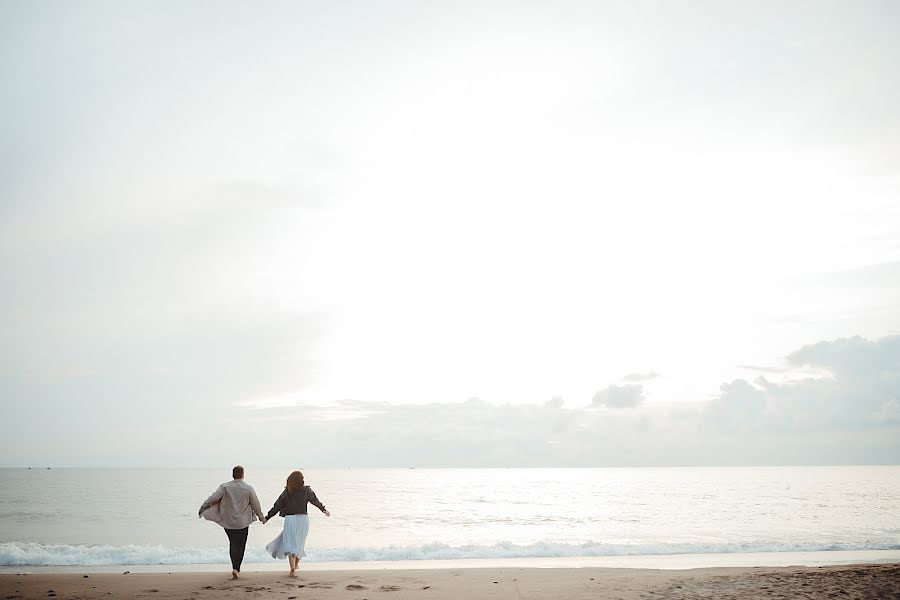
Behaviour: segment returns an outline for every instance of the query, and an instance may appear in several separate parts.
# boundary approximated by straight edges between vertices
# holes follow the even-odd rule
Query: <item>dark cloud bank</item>
[[[643,384],[631,383],[601,389],[580,408],[568,408],[559,397],[540,405],[497,405],[475,398],[459,404],[402,405],[348,400],[333,408],[299,406],[260,410],[236,406],[220,410],[206,407],[194,414],[172,409],[168,418],[148,414],[140,437],[130,435],[135,417],[131,412],[117,420],[114,408],[88,432],[64,428],[21,427],[33,443],[26,443],[11,426],[6,455],[7,464],[21,466],[15,450],[27,447],[29,459],[59,465],[60,457],[38,438],[48,430],[58,439],[79,439],[70,452],[71,466],[215,466],[237,462],[267,466],[301,465],[308,468],[400,466],[433,467],[505,467],[724,465],[900,464],[900,335],[873,341],[857,337],[806,346],[787,357],[788,370],[820,371],[822,375],[779,384],[764,376],[725,383],[711,401],[657,406],[645,401]]]
[[[640,383],[614,386],[598,391],[585,408],[564,408],[558,397],[541,406],[497,406],[474,398],[461,404],[396,405],[349,401],[343,403],[344,417],[360,413],[358,418],[329,420],[327,413],[311,407],[286,409],[273,413],[262,411],[271,422],[274,447],[294,448],[299,461],[310,466],[639,466],[651,465],[894,464],[900,462],[900,335],[872,341],[857,337],[806,346],[787,357],[790,368],[820,369],[824,376],[777,384],[763,377],[750,381],[740,379],[724,384],[712,402],[672,406],[655,406],[644,403],[644,391]]]
[[[592,399],[592,406],[599,407],[614,408],[632,408],[637,406],[643,402],[644,398],[644,391],[642,385],[633,384],[621,385],[623,386],[612,385],[595,393]]]

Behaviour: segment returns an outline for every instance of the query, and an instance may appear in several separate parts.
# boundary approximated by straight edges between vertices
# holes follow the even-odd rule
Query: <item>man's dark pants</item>
[[[229,551],[233,569],[239,572],[243,561],[248,534],[249,530],[249,526],[241,529],[224,529],[229,539],[230,545]]]

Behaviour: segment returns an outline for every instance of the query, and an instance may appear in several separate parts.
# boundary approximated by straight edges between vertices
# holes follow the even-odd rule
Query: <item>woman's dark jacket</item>
[[[278,498],[273,506],[266,516],[267,521],[277,513],[282,517],[290,515],[307,514],[307,502],[317,507],[320,511],[325,512],[325,507],[319,500],[313,490],[308,486],[304,486],[303,488],[292,493],[285,489]]]

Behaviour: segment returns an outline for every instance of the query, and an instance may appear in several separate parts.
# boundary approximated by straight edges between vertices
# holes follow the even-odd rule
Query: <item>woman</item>
[[[284,517],[284,525],[282,533],[265,547],[267,551],[273,558],[288,558],[290,569],[290,577],[294,577],[301,557],[305,556],[305,543],[309,530],[309,518],[307,512],[307,503],[311,503],[326,515],[330,517],[330,513],[319,500],[314,492],[309,486],[305,486],[303,474],[299,471],[294,471],[288,476],[285,489],[266,516],[266,520],[270,519],[276,513]]]

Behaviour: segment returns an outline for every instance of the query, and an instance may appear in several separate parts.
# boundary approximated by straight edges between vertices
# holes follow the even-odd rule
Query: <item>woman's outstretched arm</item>
[[[317,497],[314,491],[309,487],[308,501],[315,506],[322,512],[328,516],[330,516],[330,513],[321,502]]]
[[[286,492],[284,490],[275,502],[275,503],[266,516],[266,520],[268,520],[282,509],[284,505],[284,500]]]

